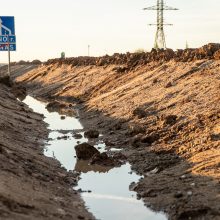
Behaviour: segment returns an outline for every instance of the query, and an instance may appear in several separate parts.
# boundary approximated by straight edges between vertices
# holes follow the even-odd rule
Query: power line
[[[164,11],[167,10],[178,10],[177,8],[169,7],[165,5],[164,0],[157,0],[157,5],[150,7],[145,8],[142,10],[156,10],[157,12],[157,23],[155,24],[150,24],[148,25],[152,25],[150,26],[155,25],[157,26],[156,36],[155,37],[154,48],[157,49],[166,49],[166,43],[164,31],[164,26],[167,25],[171,25],[173,24],[168,24],[164,23]]]

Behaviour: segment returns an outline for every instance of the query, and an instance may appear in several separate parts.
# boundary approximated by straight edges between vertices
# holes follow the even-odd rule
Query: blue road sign
[[[16,43],[16,36],[7,36],[4,35],[0,36],[0,44],[8,43],[8,39],[10,43]]]
[[[0,35],[15,35],[15,26],[14,17],[10,16],[0,16]]]
[[[10,51],[16,51],[16,43],[15,30],[15,26],[14,17],[12,16],[0,16],[0,51],[8,51],[8,39],[9,41],[10,47],[9,45]],[[8,38],[9,36],[9,40]]]
[[[8,51],[8,44],[0,44],[0,51]],[[16,44],[10,44],[10,51],[16,51]]]

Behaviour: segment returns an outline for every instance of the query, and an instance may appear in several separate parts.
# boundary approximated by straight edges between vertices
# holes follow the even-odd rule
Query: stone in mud
[[[126,67],[122,67],[121,66],[113,68],[113,72],[114,71],[117,73],[124,73],[129,69]]]
[[[133,115],[138,117],[139,119],[143,118],[147,116],[146,112],[142,109],[141,108],[137,108],[133,111]]]
[[[58,137],[57,136],[57,140],[67,140],[68,138],[68,136],[64,135],[66,136]]]
[[[128,134],[132,136],[132,135],[136,135],[142,133],[144,133],[146,129],[142,126],[136,125],[131,125],[129,130]]]
[[[121,128],[121,123],[116,123],[113,127],[114,130],[120,130]]]
[[[214,141],[219,141],[220,139],[220,134],[211,134],[211,140]]]
[[[193,219],[205,219],[204,217],[208,212],[209,210],[210,212],[210,208],[209,207],[201,206],[203,207],[193,208],[186,208],[181,210],[177,216],[176,219],[180,220]]]
[[[173,86],[175,84],[172,82],[168,82],[165,86],[165,88],[169,88]]]
[[[66,106],[66,105],[57,101],[55,101],[48,103],[48,105],[46,107],[46,109],[50,111],[55,110],[57,110],[61,108],[65,108]]]
[[[14,85],[12,88],[12,92],[16,98],[20,99],[22,101],[26,98],[27,94],[26,88],[22,86],[18,85]]]
[[[179,191],[175,193],[174,196],[175,198],[179,198],[183,197],[183,193],[180,191]]]
[[[142,134],[137,134],[139,135],[134,136],[131,141],[131,145],[135,148],[137,148],[141,146],[141,140],[143,136]]]
[[[120,152],[117,153],[113,156],[114,160],[118,161],[119,162],[126,162],[127,161],[127,157],[123,154]]]
[[[153,81],[153,84],[158,83],[158,79],[156,77]]]
[[[93,156],[90,162],[90,164],[96,164],[104,166],[113,166],[117,165],[117,163],[114,159],[114,158],[108,156],[107,153],[103,152],[105,153],[96,154]]]
[[[9,76],[3,76],[5,77],[0,77],[0,83],[5,85],[9,87],[12,87],[13,83]]]
[[[89,130],[85,132],[84,135],[86,137],[91,139],[94,138],[98,138],[99,136],[99,132],[96,130]]]
[[[138,187],[138,183],[134,182],[132,182],[129,187],[129,190],[132,191],[136,191]]]
[[[141,139],[142,144],[143,143],[146,143],[150,145],[157,141],[158,139],[159,141],[160,136],[157,134],[153,134],[146,136]]]
[[[107,140],[104,141],[105,145],[108,146],[115,146],[115,144],[107,139]]]
[[[175,115],[169,115],[165,117],[164,120],[164,125],[174,125],[176,122],[178,117]]]
[[[73,133],[73,137],[76,139],[81,139],[83,136],[80,134],[75,133],[74,135]]]
[[[83,144],[79,144],[75,146],[76,154],[78,159],[87,160],[91,159],[94,155],[99,154],[100,154],[98,150],[96,148],[91,145],[87,143],[81,143]]]
[[[141,193],[141,197],[145,198],[146,197],[152,198],[157,197],[157,194],[155,190],[153,189],[149,189],[145,191],[146,192]]]

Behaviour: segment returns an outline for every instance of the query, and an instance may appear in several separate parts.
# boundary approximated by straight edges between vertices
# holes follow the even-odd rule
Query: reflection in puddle
[[[103,220],[163,220],[167,219],[164,215],[158,214],[153,213],[155,212],[150,211],[145,207],[142,204],[142,202],[140,202],[135,199],[116,197],[106,195],[102,196],[95,194],[90,194],[92,195],[87,194],[87,196],[83,196],[84,200],[86,200],[86,203],[91,204],[92,204],[92,212],[95,213],[96,218]]]
[[[101,173],[106,173],[112,169],[114,167],[103,166],[96,164],[91,165],[90,166],[89,161],[83,160],[77,160],[75,167],[75,171],[85,173],[92,172],[90,171]]]
[[[77,140],[75,140],[68,134],[64,134],[69,136],[69,139],[66,140],[64,139],[57,140],[57,137],[59,137],[62,135],[58,132],[51,132],[48,137],[53,139],[47,143],[49,144],[46,148],[45,152],[44,152],[46,156],[50,157],[54,157],[59,160],[64,167],[68,170],[73,170],[74,168],[74,164],[76,163],[75,152],[74,146],[77,144]]]
[[[129,198],[116,196],[108,195],[100,194],[88,193],[84,193],[84,195],[83,196],[87,198],[107,200],[115,200],[127,202],[134,203],[141,203],[141,201],[134,198]]]
[[[167,219],[165,215],[161,213],[156,213],[146,208],[142,201],[136,199],[136,193],[129,191],[129,186],[131,182],[137,182],[141,177],[133,173],[131,176],[131,169],[129,164],[126,164],[120,167],[115,168],[107,167],[103,167],[99,165],[89,165],[87,161],[76,161],[76,156],[74,147],[76,144],[89,141],[85,138],[77,139],[73,138],[73,130],[83,135],[82,130],[82,126],[76,118],[67,117],[63,120],[61,119],[59,114],[55,112],[49,113],[45,108],[45,104],[34,99],[29,96],[23,101],[32,108],[36,112],[44,114],[45,118],[45,122],[49,124],[49,129],[53,130],[49,133],[49,141],[44,154],[49,157],[53,157],[59,160],[62,165],[68,170],[74,170],[81,172],[81,178],[76,189],[82,189],[82,191],[88,191],[92,193],[82,193],[82,196],[87,206],[97,219],[106,220],[135,220],[133,219],[142,220],[165,220]],[[105,149],[105,145],[101,142],[95,146],[102,153]],[[57,140],[57,137],[68,136],[68,139],[62,139]],[[113,149],[114,151],[118,151],[120,149]]]
[[[82,195],[87,204],[95,214],[96,218],[106,220],[123,220],[121,219],[132,220],[136,219],[139,220],[164,220],[167,218],[161,214],[156,214],[148,209],[144,206],[142,201],[136,199],[136,193],[129,191],[129,184],[134,181],[134,183],[138,181],[140,177],[135,174],[129,176],[128,172],[131,170],[129,164],[126,164],[118,168],[111,169],[108,173],[100,173],[90,172],[86,174],[82,174],[80,179],[78,188],[80,188],[86,191],[90,190],[92,193],[83,193]]]

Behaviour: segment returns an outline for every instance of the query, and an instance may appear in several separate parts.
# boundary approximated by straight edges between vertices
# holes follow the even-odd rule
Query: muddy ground
[[[15,97],[20,93],[17,91],[24,91],[16,85],[5,82],[0,84],[0,219],[4,220],[9,219],[13,220],[52,219],[93,219],[92,215],[87,212],[81,199],[78,193],[73,190],[72,186],[76,185],[78,178],[78,173],[67,173],[56,160],[44,156],[43,152],[44,142],[47,138],[48,132],[46,125],[43,121],[43,116],[35,113]],[[22,71],[28,68],[18,67]]]
[[[50,60],[44,65],[22,74],[22,71],[15,71],[13,75],[16,81],[25,85],[31,95],[49,101],[57,100],[75,105],[79,112],[82,124],[88,129],[93,127],[103,133],[107,145],[122,148],[124,154],[132,165],[132,169],[145,177],[136,185],[132,184],[131,188],[138,192],[138,196],[144,200],[146,204],[156,210],[163,210],[169,215],[170,219],[204,219],[211,220],[220,219],[220,92],[220,76],[219,45],[212,44],[195,50],[186,50],[175,53],[170,50],[166,51],[155,51],[145,54],[128,54],[124,55],[116,54],[112,57],[94,58],[72,58],[64,60]]]

